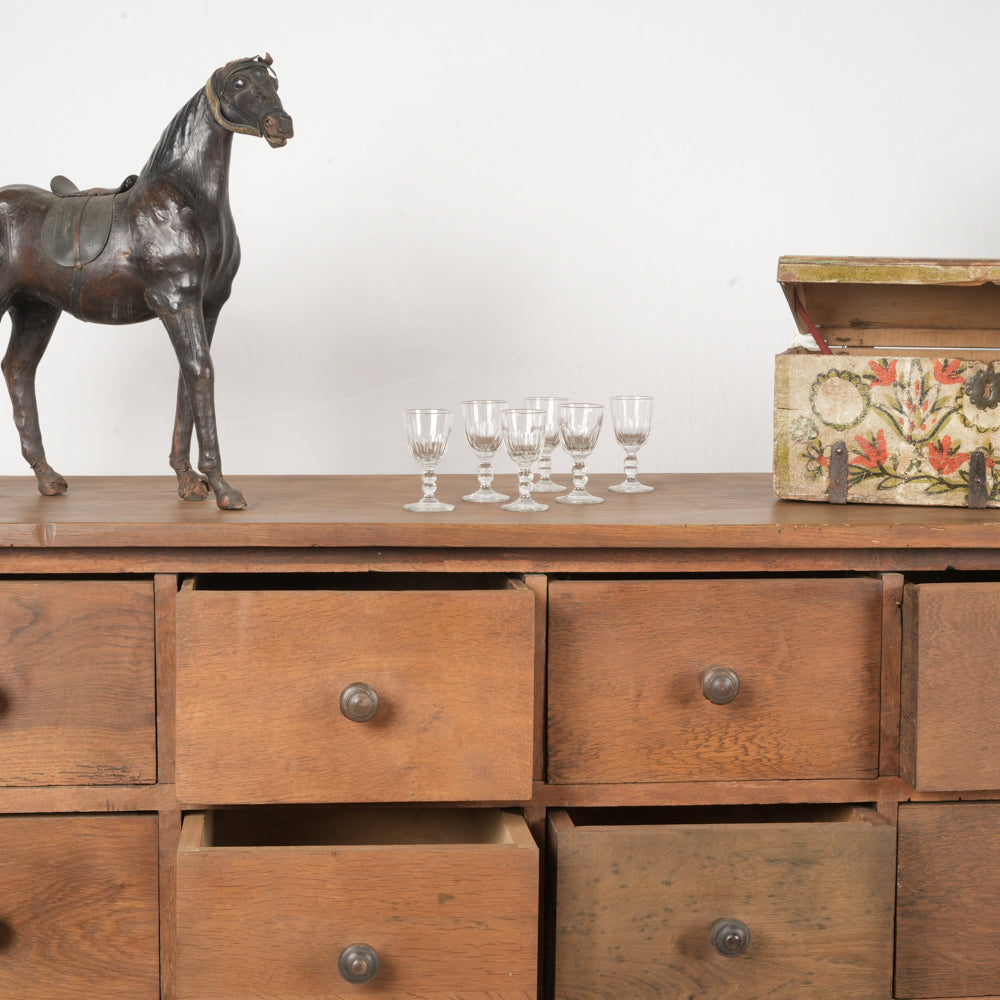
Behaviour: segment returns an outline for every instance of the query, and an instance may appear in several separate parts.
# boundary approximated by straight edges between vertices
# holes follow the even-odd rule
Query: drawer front
[[[5,581],[0,584],[0,784],[10,786],[148,783],[156,780],[153,594],[150,582],[82,580]]]
[[[530,798],[532,787],[534,668],[534,606],[532,593],[521,585],[512,589],[475,591],[289,592],[182,592],[178,598],[177,785],[181,799],[204,802],[513,801]],[[341,710],[342,695],[358,683],[378,694],[378,711],[369,722],[352,721]]]
[[[248,998],[355,998],[451,997],[472,1000],[533,1000],[537,993],[538,852],[521,817],[509,819],[519,825],[516,842],[491,844],[436,843],[293,847],[181,847],[177,868],[177,1000],[244,1000]],[[347,981],[339,968],[342,954],[356,945],[370,948],[379,962],[375,977],[358,985]]]
[[[25,1000],[73,1000],[98,995],[104,1000],[155,1000],[159,997],[157,821],[153,815],[62,816],[0,816],[0,996]]]
[[[877,776],[881,655],[881,583],[874,579],[781,579],[722,580],[554,581],[549,590],[549,780],[556,783],[821,778],[869,778]]]
[[[895,997],[906,998],[996,996],[1000,982],[1000,952],[996,945],[997,900],[1000,896],[1000,803],[944,803],[902,804],[898,813],[899,839]]]
[[[891,993],[895,829],[866,810],[844,810],[853,821],[577,827],[565,813],[554,813],[551,834],[556,852],[555,995],[556,1000],[661,1000],[665,997],[735,997],[798,1000],[809,997],[887,1000]]]
[[[1000,729],[996,721],[1000,713],[1000,687],[996,683],[996,659],[1000,641],[1000,583],[963,582],[907,586],[904,594],[901,741],[900,751],[902,775],[916,787],[925,790],[968,790],[1000,788]]]

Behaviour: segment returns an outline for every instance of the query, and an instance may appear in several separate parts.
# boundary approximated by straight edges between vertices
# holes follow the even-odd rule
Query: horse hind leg
[[[67,492],[67,481],[47,463],[40,429],[35,388],[35,377],[38,365],[48,345],[61,311],[40,301],[13,305],[10,310],[12,328],[8,348],[0,364],[9,391],[16,427],[20,438],[22,454],[36,476],[39,492],[44,495],[57,495]]]

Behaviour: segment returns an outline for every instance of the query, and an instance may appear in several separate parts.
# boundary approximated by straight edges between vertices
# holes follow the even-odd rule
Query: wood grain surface
[[[323,547],[523,547],[531,549],[678,548],[817,549],[1000,548],[1000,513],[994,511],[827,504],[777,500],[768,474],[696,474],[644,475],[657,491],[639,495],[616,495],[606,491],[621,475],[594,475],[591,490],[605,497],[604,504],[575,507],[555,503],[543,514],[512,513],[458,501],[454,512],[439,515],[413,514],[401,509],[413,496],[417,476],[232,477],[249,497],[250,510],[224,513],[208,503],[185,503],[177,498],[171,479],[153,477],[99,477],[74,479],[64,497],[40,497],[30,479],[15,477],[0,478],[0,547],[41,549],[121,548],[142,548]],[[442,476],[439,495],[460,496],[469,486],[469,477]]]
[[[549,781],[582,783],[817,778],[875,778],[878,772],[882,610],[881,583],[875,578],[815,579],[712,579],[552,581],[549,596]],[[711,669],[730,669],[740,680],[739,694],[728,704],[713,704],[703,694],[703,675]]]
[[[1000,803],[991,802],[901,804],[899,811],[896,973],[896,998],[987,997],[1000,993],[1000,955],[993,931],[996,920],[997,888],[1000,884]]]
[[[807,997],[887,1000],[891,996],[893,884],[895,829],[869,812],[844,811],[843,822],[722,822],[576,826],[565,813],[553,813],[552,833],[558,882],[555,922],[555,1000],[661,1000],[666,997],[765,997],[769,1000],[802,1000]],[[711,944],[711,928],[722,918],[741,920],[751,932],[748,950],[737,958],[721,956]]]
[[[22,1000],[78,1000],[82,997],[98,997],[102,1000],[155,1000],[159,997],[157,833],[156,816],[108,815],[104,816],[3,816],[0,824],[0,997]]]
[[[0,786],[120,785],[156,782],[156,764],[153,593],[150,581],[66,580],[0,580]]]
[[[534,741],[535,607],[532,591],[522,584],[503,590],[448,589],[406,590],[181,591],[177,600],[177,790],[182,800],[197,802],[310,802],[523,800],[531,797]],[[375,719],[361,723],[345,719],[339,704],[342,691],[358,682],[377,690],[381,702]]]
[[[522,833],[494,842],[463,842],[461,835],[420,836],[406,830],[409,816],[404,809],[396,815],[400,844],[383,828],[376,844],[324,844],[318,836],[313,844],[207,847],[185,833],[178,859],[177,1000],[243,1000],[251,996],[277,1000],[374,998],[382,1000],[534,1000],[537,975],[535,956],[538,913],[538,852],[521,818],[514,818]],[[339,975],[337,961],[343,948],[362,942],[377,950],[382,966],[376,977],[361,986],[348,985]]]

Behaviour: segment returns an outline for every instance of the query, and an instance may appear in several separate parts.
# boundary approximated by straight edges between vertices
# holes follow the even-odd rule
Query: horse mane
[[[200,88],[174,116],[161,135],[142,171],[143,176],[162,174],[177,162],[181,152],[190,146],[195,129],[205,116],[204,112],[208,105],[204,88]]]

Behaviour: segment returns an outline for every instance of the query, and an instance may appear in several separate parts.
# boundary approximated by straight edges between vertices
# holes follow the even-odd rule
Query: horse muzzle
[[[283,111],[269,113],[261,122],[261,133],[269,145],[273,148],[283,147],[294,134],[292,118]]]

